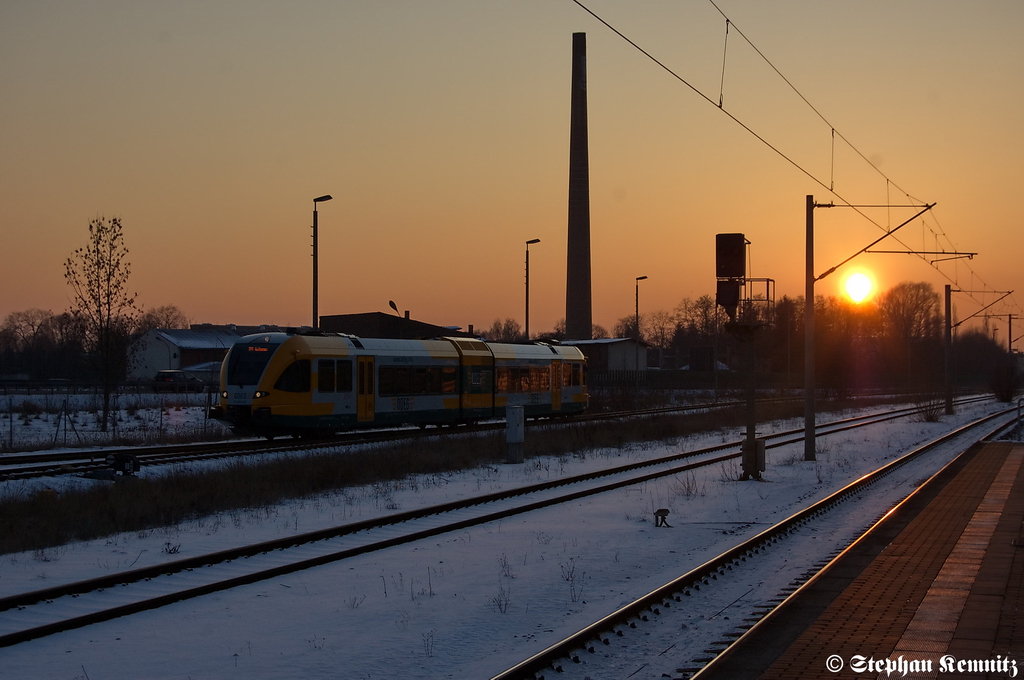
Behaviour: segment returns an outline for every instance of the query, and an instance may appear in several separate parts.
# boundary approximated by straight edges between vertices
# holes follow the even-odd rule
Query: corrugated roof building
[[[282,330],[275,325],[250,326],[196,324],[187,329],[153,329],[140,336],[133,344],[128,378],[135,380],[149,380],[160,370],[178,369],[212,361],[222,361],[227,351],[239,337],[264,331],[277,331]]]

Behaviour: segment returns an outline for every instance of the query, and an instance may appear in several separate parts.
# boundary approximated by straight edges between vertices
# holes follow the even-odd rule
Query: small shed
[[[605,338],[589,340],[562,340],[561,345],[575,346],[586,356],[588,370],[600,372],[611,371],[620,371],[647,370],[647,357],[648,345],[644,341],[631,338]]]

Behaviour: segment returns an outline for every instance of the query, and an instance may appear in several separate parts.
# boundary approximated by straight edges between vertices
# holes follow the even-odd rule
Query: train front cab
[[[243,431],[253,426],[253,410],[255,397],[258,393],[260,383],[269,364],[286,338],[282,333],[268,333],[244,337],[236,342],[229,350],[221,368],[221,384],[220,403],[222,416],[235,428]]]
[[[232,347],[222,369],[222,387],[221,402],[226,418],[238,432],[251,430],[266,436],[335,430],[353,426],[357,419],[357,399],[353,392],[353,353],[359,340],[271,333],[244,337]]]

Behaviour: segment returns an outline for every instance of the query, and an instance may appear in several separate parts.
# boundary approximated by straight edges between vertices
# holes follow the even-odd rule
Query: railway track
[[[453,433],[476,433],[497,430],[504,427],[504,423],[482,423],[455,428],[431,429],[397,429],[348,432],[325,438],[295,440],[287,442],[250,439],[220,442],[139,447],[116,447],[83,451],[70,451],[0,455],[0,481],[66,474],[81,474],[109,468],[106,457],[126,452],[136,457],[143,466],[160,465],[211,459],[358,445],[437,436],[438,432]],[[654,415],[669,412],[735,406],[740,402],[724,402],[710,405],[705,404],[666,409],[651,409],[633,412],[581,416],[574,421]]]
[[[480,524],[667,476],[739,457],[739,440],[711,447],[498,493],[333,528],[151,567],[6,597],[0,600],[0,647],[34,638],[254,582]],[[916,409],[904,409],[847,419],[819,426],[819,435],[824,436],[908,415]],[[790,443],[797,430],[772,434],[770,448]],[[382,529],[397,524],[400,531]]]
[[[0,481],[64,475],[86,475],[109,470],[108,456],[127,454],[134,456],[143,467],[236,457],[303,451],[435,437],[440,433],[469,434],[504,430],[504,422],[488,422],[449,428],[378,430],[348,432],[330,438],[293,440],[286,443],[253,439],[207,443],[138,447],[119,447],[100,449],[0,455]],[[580,423],[655,416],[745,406],[745,401],[726,401],[630,411],[579,415],[567,422]],[[562,421],[543,419],[528,422],[528,427],[555,427]],[[785,397],[758,401],[759,405],[799,401],[794,398]],[[986,397],[966,397],[956,403],[965,404],[986,399]]]
[[[960,457],[969,456],[978,443],[1004,430],[1012,421],[1006,419],[1014,410],[1008,409],[987,416],[927,443],[866,475],[659,587],[492,678],[491,680],[542,680],[549,677],[601,677],[609,654],[600,654],[633,629],[643,628],[668,614],[686,600],[727,580],[732,572],[757,564],[760,573],[783,570],[777,563],[770,565],[767,555],[774,552],[778,558],[788,539],[850,499],[859,497],[871,486],[935,448],[984,427],[982,435],[973,434]],[[712,661],[746,630],[785,601],[787,597],[826,566],[830,561],[887,515],[885,511],[846,537],[843,544],[831,544],[827,553],[815,564],[809,565],[792,580],[780,585],[778,596],[752,608],[741,623],[720,625],[715,641],[705,641],[707,647],[675,668],[674,679],[698,675],[703,665]],[[637,673],[648,665],[642,654],[651,654],[648,648],[632,661]],[[750,592],[733,601],[726,599],[722,610],[713,615],[712,619],[729,609]],[[948,466],[930,478],[928,483],[943,484],[947,481],[941,474]],[[624,671],[620,661],[615,676]],[[669,652],[675,643],[660,653]],[[904,499],[896,498],[894,506]],[[711,604],[712,610],[720,604]]]

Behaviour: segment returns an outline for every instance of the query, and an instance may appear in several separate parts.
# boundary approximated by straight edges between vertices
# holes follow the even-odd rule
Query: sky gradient
[[[977,252],[975,259],[930,265],[915,255],[866,255],[817,285],[818,294],[835,294],[851,265],[870,270],[882,289],[904,280],[976,291],[1018,291],[988,312],[1022,314],[1024,235],[1015,199],[1024,185],[1024,4],[1016,0],[869,2],[720,0],[717,5],[733,23],[726,44],[726,20],[710,2],[593,0],[585,4],[702,93],[675,78],[570,0],[496,1],[175,2],[7,0],[0,9],[0,316],[35,307],[60,312],[70,307],[63,262],[86,241],[89,220],[120,216],[132,267],[131,285],[146,308],[174,303],[195,322],[308,324],[311,318],[311,198],[331,193],[335,200],[320,205],[320,314],[389,311],[389,299],[424,322],[486,329],[496,317],[523,320],[525,240],[541,238],[531,249],[531,331],[549,330],[564,315],[571,33],[587,32],[594,321],[607,327],[634,311],[634,279],[641,275],[640,311],[672,310],[682,299],[714,292],[714,234],[743,231],[751,242],[752,276],[775,278],[778,296],[804,294],[804,198],[865,204],[938,203],[934,210],[877,248]],[[916,212],[905,208],[863,210],[877,225],[846,208],[815,212],[817,273],[843,260]],[[969,316],[998,295],[955,295],[958,318]],[[738,28],[818,111],[812,111],[742,38]],[[758,140],[725,112],[750,128],[790,160]],[[1014,336],[1024,331],[1024,319],[1014,319]]]

